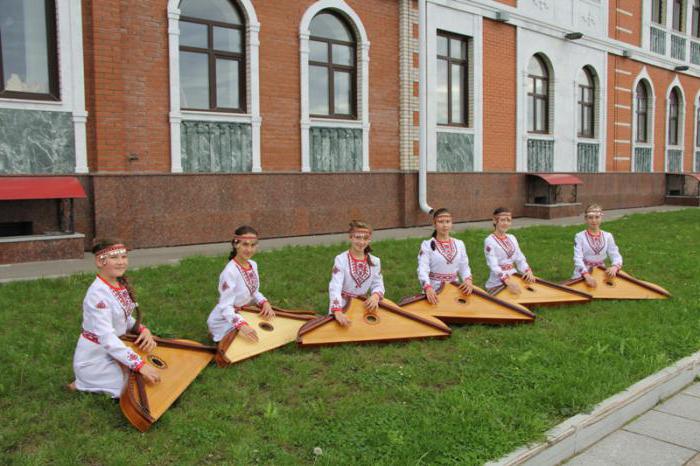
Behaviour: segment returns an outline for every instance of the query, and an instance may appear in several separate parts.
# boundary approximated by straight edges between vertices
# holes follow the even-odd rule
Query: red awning
[[[700,181],[700,173],[690,173],[692,174],[687,174],[690,176],[694,178],[699,181]]]
[[[583,181],[579,178],[573,175],[567,174],[539,174],[531,173],[530,175],[537,177],[543,180],[550,185],[576,185],[583,184]]]
[[[46,199],[85,198],[87,197],[78,179],[74,177],[0,177],[0,200],[23,200]]]

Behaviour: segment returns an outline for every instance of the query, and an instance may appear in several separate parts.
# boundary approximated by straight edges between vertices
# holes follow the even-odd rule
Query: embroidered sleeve
[[[614,238],[612,234],[608,234],[608,242],[607,253],[612,265],[618,267],[616,268],[621,269],[622,267],[623,260],[618,247],[615,242]]]
[[[375,293],[379,294],[379,300],[383,299],[385,291],[382,272],[381,271],[381,264],[379,259],[375,257],[372,258],[375,263],[372,267],[372,275],[370,287],[370,295]]]
[[[236,313],[235,305],[237,295],[235,291],[236,287],[235,282],[237,278],[234,272],[234,269],[229,266],[227,266],[220,275],[219,282],[219,303],[223,318],[228,322],[235,325],[238,320],[243,318]]]
[[[264,295],[260,292],[259,285],[260,281],[259,279],[259,275],[257,267],[257,264],[254,265],[255,271],[255,273],[258,278],[257,279],[258,287],[253,294],[253,297],[255,301],[258,306],[262,306],[267,300]]]
[[[584,262],[584,253],[583,249],[584,247],[583,240],[580,235],[576,235],[574,241],[574,252],[573,259],[576,272],[581,275],[589,271],[588,270]]]
[[[331,279],[329,283],[329,313],[332,313],[336,311],[342,310],[342,293],[344,277],[343,266],[341,262],[340,256],[335,258],[333,269],[332,267]]]
[[[463,282],[464,281],[471,278],[472,273],[469,265],[469,261],[465,246],[463,242],[459,241],[457,244],[459,249],[458,268],[458,273]]]
[[[96,336],[99,343],[109,355],[120,363],[132,370],[138,370],[144,364],[139,355],[128,347],[120,340],[112,323],[112,311],[109,306],[108,301],[97,295],[86,298],[84,304],[84,330],[90,332]]]
[[[517,240],[514,236],[510,236],[514,244],[516,251],[513,258],[519,271],[522,273],[524,273],[531,269],[530,268],[523,253],[520,248]]]
[[[490,244],[488,237],[485,240],[484,252],[487,264],[492,273],[499,277],[502,281],[509,276],[503,271],[504,270],[500,267],[499,263],[494,246]]]
[[[429,275],[430,271],[430,242],[423,242],[420,248],[418,258],[418,266],[417,270],[418,278],[422,288],[424,289],[430,285]]]

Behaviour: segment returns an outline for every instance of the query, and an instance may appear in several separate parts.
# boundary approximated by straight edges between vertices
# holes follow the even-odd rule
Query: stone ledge
[[[45,261],[67,259],[82,259],[84,252],[84,242],[85,234],[74,233],[73,234],[57,235],[35,235],[19,236],[0,238],[0,264],[11,264],[25,262]]]
[[[580,414],[566,420],[546,433],[547,440],[541,443],[524,446],[496,461],[487,463],[487,466],[544,465],[558,464],[574,456],[621,427],[631,420],[647,411],[664,399],[680,391],[693,382],[700,372],[700,352],[697,352],[638,382],[598,404],[590,414]]]

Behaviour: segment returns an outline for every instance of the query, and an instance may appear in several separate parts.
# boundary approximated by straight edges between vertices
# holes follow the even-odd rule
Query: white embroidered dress
[[[360,260],[353,258],[348,250],[336,256],[329,285],[329,295],[330,301],[329,310],[330,314],[345,307],[347,300],[353,297],[365,296],[369,293],[378,293],[381,300],[385,291],[379,258],[369,255],[373,265],[369,265],[366,259]]]
[[[516,269],[522,273],[527,272],[530,268],[515,236],[507,234],[503,237],[499,237],[494,234],[490,234],[484,241],[484,251],[487,264],[490,270],[490,274],[485,286],[488,290],[489,289],[503,285],[505,279],[510,276],[516,273]]]
[[[248,260],[249,267],[244,267],[234,260],[230,260],[220,275],[218,289],[220,294],[218,303],[211,312],[207,321],[208,327],[214,341],[218,342],[232,329],[237,329],[248,322],[237,312],[241,307],[251,304],[263,305],[267,300],[259,290],[259,278],[257,264],[254,260]]]
[[[471,271],[469,266],[469,262],[464,243],[458,239],[451,238],[447,241],[442,241],[435,239],[424,240],[421,245],[418,257],[418,267],[417,272],[419,281],[424,290],[429,285],[436,290],[441,287],[443,283],[457,281],[458,274],[462,281],[471,278]],[[434,251],[431,244],[435,245]]]
[[[127,372],[122,368],[125,366],[132,370],[139,370],[145,362],[119,338],[135,325],[135,320],[132,315],[135,305],[125,287],[114,287],[98,276],[89,288],[83,302],[83,315],[82,332],[79,338],[74,356],[73,364],[77,389],[82,391],[106,393],[115,398],[119,397],[127,380]]]
[[[572,277],[574,279],[579,278],[585,272],[590,272],[595,266],[605,266],[605,261],[607,257],[610,261],[612,266],[616,266],[618,269],[622,268],[622,257],[611,233],[603,231],[601,231],[596,235],[592,234],[587,230],[575,234],[574,247],[574,271]]]

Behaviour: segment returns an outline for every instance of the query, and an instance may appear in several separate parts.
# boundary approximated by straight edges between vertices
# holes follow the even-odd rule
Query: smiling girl
[[[511,277],[518,270],[523,274],[523,278],[528,282],[534,282],[535,278],[529,265],[519,246],[518,242],[514,235],[506,234],[512,223],[512,213],[510,209],[504,207],[500,207],[494,210],[493,217],[494,232],[484,240],[484,248],[487,264],[490,270],[489,278],[485,285],[488,291],[505,284],[513,294],[518,294],[522,291],[519,286]]]
[[[572,278],[576,279],[582,276],[589,287],[594,288],[598,285],[590,273],[593,268],[599,266],[605,266],[605,258],[610,259],[611,265],[606,269],[606,273],[609,278],[614,278],[622,266],[622,257],[611,233],[601,230],[600,226],[602,222],[603,214],[602,207],[597,204],[591,204],[586,209],[584,214],[587,225],[587,229],[576,234],[574,244],[574,272]]]

